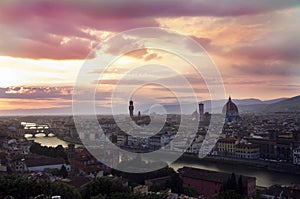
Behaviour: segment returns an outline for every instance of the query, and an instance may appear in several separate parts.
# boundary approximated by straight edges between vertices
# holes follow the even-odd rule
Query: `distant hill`
[[[262,101],[266,104],[271,104],[279,102],[290,98],[278,98],[276,99],[268,100]]]
[[[263,101],[258,99],[252,98],[248,98],[250,99],[232,99],[233,102],[238,106],[240,114],[241,113],[250,113],[261,112],[265,110],[267,106],[274,103],[278,103],[282,101],[289,99],[287,98],[281,98]],[[204,111],[206,112],[221,113],[222,110],[228,99],[224,99],[222,100],[215,100],[213,101],[215,106],[213,110],[211,110],[211,100],[206,100],[201,102],[204,104]],[[180,113],[180,106],[177,104],[167,104],[163,105],[167,112],[170,113],[176,114]],[[198,107],[193,107],[193,105],[191,104],[184,104],[184,110],[186,110],[187,111],[183,113],[185,114],[189,114],[193,112],[197,109],[198,111]],[[147,113],[149,111],[146,107],[143,112],[143,113]],[[140,107],[140,109],[147,106],[149,106],[145,104]]]
[[[248,99],[232,99],[233,102],[238,106],[240,114],[241,113],[245,113],[260,112],[263,110],[270,104],[276,103],[287,99],[289,98],[280,98],[269,100],[264,101],[254,98],[250,98]],[[226,99],[222,100],[216,100],[214,101],[216,105],[215,109],[211,112],[220,112],[222,109],[224,105],[228,100]],[[211,101],[209,100],[203,102],[204,105],[210,113],[210,107]]]
[[[300,95],[287,99],[271,104],[267,105],[263,111],[268,112],[300,112]]]
[[[300,95],[295,97],[289,98],[281,98],[263,101],[258,99],[253,98],[245,99],[231,99],[238,107],[240,113],[246,113],[269,112],[300,112]],[[55,108],[29,109],[2,110],[0,110],[0,115],[6,116],[11,115],[72,115],[72,106],[65,106],[67,107]],[[228,100],[226,99],[221,100],[213,100],[215,106],[213,110],[211,110],[211,101],[209,100],[201,101],[204,105],[204,111],[212,113],[221,113],[223,107]],[[180,114],[181,110],[179,104],[162,104],[164,107],[167,113]],[[148,114],[149,108],[152,104],[135,104],[135,113],[136,115],[140,110],[142,114]],[[190,114],[196,110],[198,111],[198,107],[190,103],[183,104],[183,114]],[[105,107],[97,106],[96,111],[97,114],[104,114],[111,115],[113,111],[109,108]],[[128,114],[128,106],[118,106],[114,108],[114,114]],[[86,113],[84,106],[82,109],[82,113]]]

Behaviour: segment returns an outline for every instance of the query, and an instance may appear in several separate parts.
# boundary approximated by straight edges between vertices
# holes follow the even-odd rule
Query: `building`
[[[194,188],[200,196],[202,196],[208,199],[210,199],[214,198],[219,195],[219,193],[224,185],[225,184],[226,184],[232,175],[232,174],[220,172],[206,170],[189,167],[184,167],[178,170],[178,171],[184,185]],[[246,196],[250,197],[255,195],[256,191],[256,178],[254,177],[243,176],[237,175],[236,178],[236,183],[240,177],[242,179],[242,183],[243,191],[244,192]]]
[[[27,171],[43,171],[47,169],[61,169],[62,166],[65,166],[68,172],[69,170],[70,172],[70,165],[66,165],[65,160],[62,158],[58,157],[54,158],[50,157],[45,157],[41,156],[39,157],[35,157],[25,158],[25,162],[27,167]]]
[[[300,165],[300,147],[293,150],[293,164],[298,165]]]
[[[242,139],[243,140],[238,140],[234,138],[223,138],[218,140],[216,147],[216,152],[218,156],[247,159],[259,159],[260,157],[260,149],[258,145],[257,144],[253,144]]]
[[[66,164],[64,159],[59,157],[53,158],[55,157],[50,157],[38,155],[32,155],[34,154],[28,155],[23,155],[17,154],[8,157],[9,166],[12,172],[23,173],[23,172],[34,171],[43,171],[46,169],[60,169],[63,165],[68,169],[66,170],[70,170],[69,166],[67,165]]]
[[[162,136],[161,134],[157,134],[152,136],[149,138],[149,145],[152,150],[156,150],[160,149],[162,145],[162,140],[161,142]]]
[[[258,146],[258,145],[253,144],[249,143],[240,143],[235,146],[235,155],[237,158],[248,159],[259,159],[260,157],[260,150]]]
[[[77,174],[86,175],[96,175],[104,170],[104,165],[100,162],[93,156],[89,153],[87,149],[83,149],[79,154],[75,154],[74,160],[74,169]]]
[[[292,132],[292,136],[288,137],[279,135],[278,131],[271,129],[272,130],[268,130],[269,137],[263,138],[250,137],[245,139],[250,142],[257,145],[260,149],[260,157],[264,159],[284,160],[285,161],[289,162],[293,162],[293,149],[298,148],[300,147],[300,140],[298,136],[299,132],[300,131],[296,131]]]
[[[221,138],[223,139],[219,139],[216,146],[217,151],[217,155],[222,156],[230,157],[234,157],[236,156],[235,151],[236,153],[235,145],[237,144],[237,140],[233,138]]]
[[[140,111],[139,111],[137,116],[134,116],[134,107],[133,102],[131,99],[129,102],[129,115],[132,121],[134,121],[137,125],[142,126],[144,126],[150,124],[151,120],[149,116],[145,115],[141,115]]]
[[[233,103],[230,96],[228,101],[224,106],[222,111],[224,115],[225,113],[225,122],[236,122],[240,120],[240,118],[238,108],[234,102]]]
[[[119,133],[117,136],[117,144],[118,146],[122,146],[127,145],[127,139],[128,135],[124,133],[123,135],[123,133]]]
[[[296,199],[300,198],[300,187],[296,185],[288,186],[276,185],[274,185],[270,187],[263,191],[260,195],[261,196],[267,199]]]

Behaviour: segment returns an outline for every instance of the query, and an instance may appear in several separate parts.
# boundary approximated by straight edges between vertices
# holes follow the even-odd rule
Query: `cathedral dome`
[[[232,102],[231,98],[230,96],[228,102],[224,105],[223,110],[222,109],[223,114],[230,115],[238,115],[238,109],[235,103]]]

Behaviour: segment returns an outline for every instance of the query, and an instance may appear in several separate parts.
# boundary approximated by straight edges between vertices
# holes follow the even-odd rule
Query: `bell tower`
[[[131,99],[129,102],[129,114],[131,118],[133,117],[133,113],[134,109],[133,102]]]

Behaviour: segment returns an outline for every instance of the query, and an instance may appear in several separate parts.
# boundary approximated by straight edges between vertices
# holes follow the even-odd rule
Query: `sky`
[[[87,79],[89,86],[96,86],[96,104],[104,110],[110,109],[113,100],[114,106],[122,106],[127,103],[130,86],[140,85],[141,87],[130,92],[136,103],[144,104],[159,103],[176,103],[176,95],[169,90],[175,88],[187,103],[191,94],[178,78],[182,76],[186,77],[196,93],[198,101],[210,99],[211,95],[204,81],[205,77],[199,76],[189,64],[176,55],[157,49],[142,49],[146,45],[140,43],[142,37],[153,38],[153,34],[131,35],[115,36],[125,31],[136,28],[153,27],[163,28],[167,32],[155,36],[173,48],[183,49],[186,54],[195,55],[200,52],[190,47],[186,40],[172,39],[167,30],[189,37],[202,46],[218,70],[224,84],[226,98],[229,94],[233,99],[256,98],[265,100],[299,95],[300,87],[300,38],[300,0],[254,0],[250,1],[238,0],[192,0],[188,1],[176,0],[127,0],[97,1],[93,0],[79,1],[64,0],[60,1],[40,0],[1,0],[0,8],[0,114],[8,114],[71,113],[72,95],[78,74],[87,61],[97,58],[96,49],[103,49],[102,56],[109,60],[123,52],[127,47],[139,49],[123,56],[103,71],[102,79]],[[165,88],[160,85],[152,84],[142,87],[145,80],[163,81],[170,88]],[[134,71],[134,66],[146,65],[143,69]],[[86,73],[99,75],[99,71],[91,70]],[[104,61],[99,64],[99,70],[103,69],[103,65],[108,64]],[[120,86],[116,92],[116,84]],[[156,66],[160,64],[168,67]],[[108,44],[102,45],[108,40]],[[116,95],[112,96],[114,90]]]

